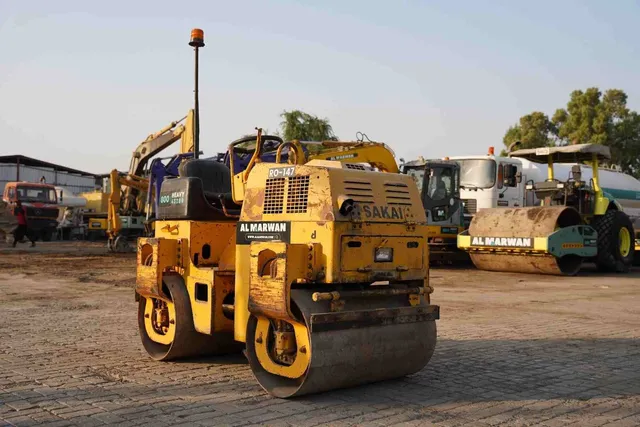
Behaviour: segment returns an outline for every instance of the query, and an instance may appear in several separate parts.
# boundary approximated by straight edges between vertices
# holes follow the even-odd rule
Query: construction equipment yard
[[[74,242],[50,242],[27,249],[0,248],[0,424],[17,425],[196,425],[484,425],[601,425],[632,426],[640,424],[640,366],[639,268],[628,274],[601,274],[587,267],[575,277],[564,277],[481,271],[470,268],[431,269],[432,302],[446,308],[439,322],[439,342],[431,363],[416,374],[403,378],[287,400],[271,397],[256,382],[244,356],[217,356],[160,364],[150,359],[140,344],[134,296],[136,273],[136,254],[106,254],[102,243]]]

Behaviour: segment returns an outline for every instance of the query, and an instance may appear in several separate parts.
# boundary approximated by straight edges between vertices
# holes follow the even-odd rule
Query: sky
[[[354,140],[358,131],[393,148],[398,158],[413,159],[486,153],[488,146],[502,147],[503,133],[523,115],[538,110],[549,114],[566,105],[571,91],[591,87],[624,89],[630,109],[640,110],[640,2],[636,0],[596,1],[537,1],[459,0],[455,1],[351,0],[126,1],[0,0],[0,155],[21,154],[95,173],[105,173],[114,168],[127,170],[132,151],[147,135],[184,116],[193,105],[193,50],[188,45],[191,28],[204,29],[206,46],[200,50],[200,138],[205,157],[225,150],[229,142],[253,131],[256,126],[277,131],[283,110],[298,109],[328,119],[341,140]],[[162,153],[167,156],[176,153],[179,143]]]

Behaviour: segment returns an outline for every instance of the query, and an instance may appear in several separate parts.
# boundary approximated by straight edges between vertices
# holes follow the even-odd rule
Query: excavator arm
[[[181,152],[193,151],[193,120],[194,112],[190,109],[188,115],[177,121],[172,122],[168,125],[157,132],[148,136],[143,142],[141,142],[133,153],[128,173],[135,176],[141,176],[144,170],[144,168],[151,158],[178,140],[182,138],[181,148]],[[186,119],[186,125],[179,125],[179,124]]]
[[[185,153],[193,150],[194,144],[194,129],[193,125],[194,119],[194,110],[189,110],[188,115],[177,121],[172,122],[168,125],[157,132],[148,136],[143,142],[138,145],[132,156],[128,173],[129,181],[137,181],[144,172],[144,168],[153,157],[177,141],[181,139],[181,153]],[[124,199],[122,205],[122,211],[128,213],[137,213],[142,208],[136,205],[135,201],[139,190],[136,186],[123,183],[125,186]],[[186,119],[185,125],[179,125],[179,124]]]
[[[110,238],[114,238],[119,234],[122,228],[122,224],[119,213],[122,200],[121,190],[124,185],[128,188],[133,188],[143,193],[147,191],[149,184],[148,179],[129,175],[123,176],[115,169],[110,172],[110,190],[108,208],[108,225],[107,232]],[[125,198],[125,204],[127,201]]]
[[[400,173],[393,151],[386,144],[375,142],[341,142],[327,141],[320,144],[322,149],[316,153],[309,152],[305,159],[304,163],[314,159],[318,159],[339,161],[345,163],[367,163],[372,167],[388,173]]]

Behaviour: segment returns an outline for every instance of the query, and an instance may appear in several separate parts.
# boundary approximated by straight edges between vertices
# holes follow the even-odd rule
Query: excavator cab
[[[445,160],[426,160],[420,159],[403,164],[402,169],[404,173],[414,178],[419,190],[429,226],[430,262],[448,262],[468,259],[464,252],[458,250],[456,239],[457,234],[463,231],[463,225],[464,221],[462,203],[460,197],[460,167],[457,162]]]

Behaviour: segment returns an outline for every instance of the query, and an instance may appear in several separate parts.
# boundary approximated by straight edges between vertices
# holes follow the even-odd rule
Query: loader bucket
[[[481,270],[561,275],[573,275],[578,272],[584,259],[597,256],[597,233],[591,226],[583,225],[581,215],[573,208],[562,206],[551,207],[534,207],[507,209],[503,208],[485,209],[477,212],[472,221],[468,230],[458,235],[458,247],[468,252],[475,266]]]

